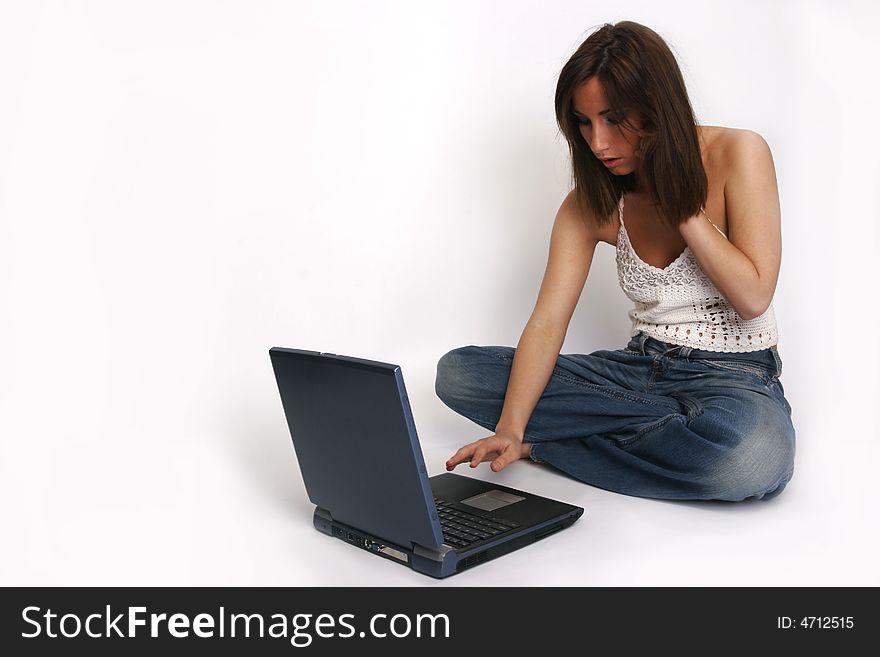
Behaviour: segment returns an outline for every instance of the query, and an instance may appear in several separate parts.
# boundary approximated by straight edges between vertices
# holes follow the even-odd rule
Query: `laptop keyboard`
[[[466,547],[471,544],[508,531],[515,528],[519,525],[498,519],[489,519],[453,508],[448,502],[435,498],[435,503],[438,513],[445,543],[450,546],[458,549]]]

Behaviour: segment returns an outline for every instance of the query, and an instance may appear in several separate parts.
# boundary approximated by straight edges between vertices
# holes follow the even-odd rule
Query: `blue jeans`
[[[659,499],[740,501],[749,498],[768,500],[781,492],[794,473],[795,433],[780,377],[783,364],[775,347],[751,353],[721,353],[668,344],[640,333],[633,337],[625,349],[596,351],[587,355],[559,355],[550,379],[525,429],[524,441],[533,444],[531,458],[596,487],[628,495]],[[502,346],[466,346],[446,353],[438,363],[435,390],[441,401],[458,413],[493,432],[500,417],[515,349]]]

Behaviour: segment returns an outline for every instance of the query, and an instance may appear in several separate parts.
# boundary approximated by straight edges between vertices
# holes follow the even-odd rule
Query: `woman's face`
[[[640,136],[624,128],[620,123],[626,117],[636,128],[641,129],[643,124],[637,112],[625,117],[615,108],[609,108],[604,91],[597,77],[593,77],[576,89],[573,99],[573,110],[580,122],[579,131],[594,154],[614,175],[625,175],[637,170],[641,164],[638,151]]]

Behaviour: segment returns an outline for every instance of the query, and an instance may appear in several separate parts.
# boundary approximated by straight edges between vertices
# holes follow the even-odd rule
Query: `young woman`
[[[560,205],[551,234],[548,263],[535,307],[516,348],[467,346],[446,353],[438,363],[436,393],[448,407],[495,433],[460,448],[447,462],[448,471],[468,460],[471,468],[488,459],[496,473],[520,457],[546,463],[588,484],[624,494],[662,499],[719,500],[770,499],[781,492],[794,473],[795,434],[780,378],[782,366],[772,305],[781,259],[780,211],[773,159],[765,140],[753,131],[697,125],[678,64],[663,38],[645,26],[627,21],[601,26],[579,48],[560,72],[555,101],[558,124],[570,147],[574,187]],[[597,243],[614,245],[620,285],[633,302],[631,339],[625,349],[559,355],[567,329],[586,280]]]

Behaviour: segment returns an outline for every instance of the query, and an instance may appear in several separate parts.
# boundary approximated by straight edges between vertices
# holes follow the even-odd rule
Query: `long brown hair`
[[[573,95],[578,87],[597,75],[613,114],[619,117],[624,128],[640,135],[641,175],[660,216],[673,226],[698,213],[707,199],[708,181],[702,162],[695,117],[677,61],[666,42],[653,30],[632,21],[622,21],[615,24],[605,23],[585,40],[562,68],[556,89],[555,104],[557,123],[569,146],[572,165],[572,177],[577,205],[584,214],[594,217],[599,225],[610,223],[613,212],[622,194],[635,188],[635,173],[616,177],[601,163],[580,133],[578,119],[573,113]],[[628,120],[632,110],[638,111],[644,121],[641,131]]]

